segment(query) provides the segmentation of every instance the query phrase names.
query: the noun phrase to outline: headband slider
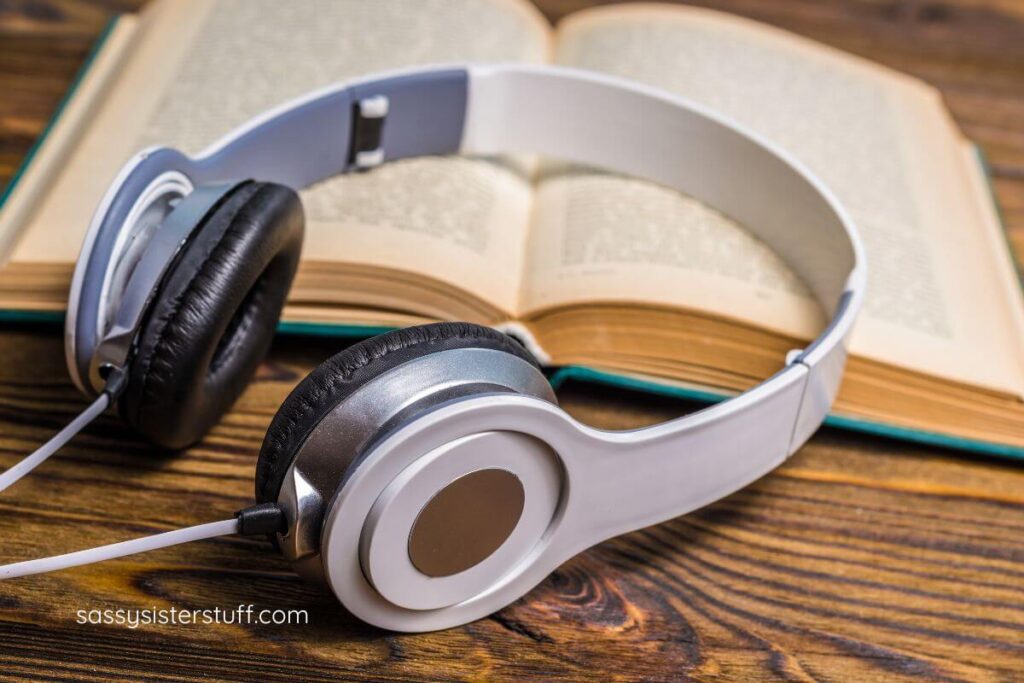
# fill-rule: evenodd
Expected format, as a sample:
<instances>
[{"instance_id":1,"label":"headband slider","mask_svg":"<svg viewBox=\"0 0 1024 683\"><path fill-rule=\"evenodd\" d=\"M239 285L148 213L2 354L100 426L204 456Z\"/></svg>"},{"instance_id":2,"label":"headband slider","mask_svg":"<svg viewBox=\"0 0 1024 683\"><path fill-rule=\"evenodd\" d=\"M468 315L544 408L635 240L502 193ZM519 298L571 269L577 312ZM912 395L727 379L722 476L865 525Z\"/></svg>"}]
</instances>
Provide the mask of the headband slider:
<instances>
[{"instance_id":1,"label":"headband slider","mask_svg":"<svg viewBox=\"0 0 1024 683\"><path fill-rule=\"evenodd\" d=\"M389 100L384 94L358 99L353 105L352 126L348 156L349 164L356 169L368 169L378 165L384 161L384 151L382 145L383 130L389 107Z\"/></svg>"}]
</instances>

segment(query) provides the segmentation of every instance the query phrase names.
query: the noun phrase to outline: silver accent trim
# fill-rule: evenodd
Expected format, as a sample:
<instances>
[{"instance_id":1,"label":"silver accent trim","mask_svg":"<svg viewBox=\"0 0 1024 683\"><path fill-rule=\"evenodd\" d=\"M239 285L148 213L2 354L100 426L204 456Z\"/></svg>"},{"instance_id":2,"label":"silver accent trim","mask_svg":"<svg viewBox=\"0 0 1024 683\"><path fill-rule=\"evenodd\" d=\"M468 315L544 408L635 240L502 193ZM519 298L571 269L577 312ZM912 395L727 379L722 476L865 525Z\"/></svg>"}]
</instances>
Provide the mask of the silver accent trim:
<instances>
[{"instance_id":1,"label":"silver accent trim","mask_svg":"<svg viewBox=\"0 0 1024 683\"><path fill-rule=\"evenodd\" d=\"M364 385L336 407L316 426L299 450L287 472L278 499L289 522L287 533L277 536L282 553L305 575L320 574L307 569L319 555L322 520L326 509L325 502L331 500L359 458L366 455L363 450L386 424L415 403L428 410L431 403L444 404L457 387L488 386L535 397L551 403L557 403L554 393L542 373L529 363L508 353L487 349L468 348L435 352L412 360L388 371ZM314 527L318 531L315 538L309 534Z\"/></svg>"},{"instance_id":2,"label":"silver accent trim","mask_svg":"<svg viewBox=\"0 0 1024 683\"><path fill-rule=\"evenodd\" d=\"M284 511L288 531L286 535L278 535L282 550L286 547L285 542L293 549L291 560L295 571L305 578L316 581L324 581L321 564L318 560L318 556L310 550L318 547L322 524L323 510L326 503L319 492L305 477L300 470L292 466L286 473L279 495L278 503Z\"/></svg>"},{"instance_id":3,"label":"silver accent trim","mask_svg":"<svg viewBox=\"0 0 1024 683\"><path fill-rule=\"evenodd\" d=\"M142 235L142 239L148 238L148 242L141 246L142 253L122 289L117 309L109 323L102 319L97 322L97 332L102 336L89 367L89 379L92 386L102 386L104 381L101 370L106 366L118 369L124 369L153 299L176 257L203 218L236 184L231 184L201 187L182 199L157 228ZM131 246L131 240L121 240L121 249ZM115 250L111 261L116 262L118 254ZM135 226L127 226L126 231L131 232ZM102 307L99 312L105 318Z\"/></svg>"}]
</instances>

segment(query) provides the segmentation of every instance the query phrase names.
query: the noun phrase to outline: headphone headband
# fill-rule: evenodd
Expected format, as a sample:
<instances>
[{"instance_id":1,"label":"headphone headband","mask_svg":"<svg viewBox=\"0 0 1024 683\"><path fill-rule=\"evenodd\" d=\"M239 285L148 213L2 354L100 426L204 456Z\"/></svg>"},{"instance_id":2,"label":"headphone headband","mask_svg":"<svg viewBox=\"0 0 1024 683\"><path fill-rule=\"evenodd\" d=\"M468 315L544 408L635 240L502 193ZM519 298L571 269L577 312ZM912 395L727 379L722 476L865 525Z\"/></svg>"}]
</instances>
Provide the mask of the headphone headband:
<instances>
[{"instance_id":1,"label":"headphone headband","mask_svg":"<svg viewBox=\"0 0 1024 683\"><path fill-rule=\"evenodd\" d=\"M97 393L103 388L92 364L98 346L107 334L103 296L111 281L110 256L121 228L146 192L168 179L198 187L251 176L300 188L337 174L411 156L458 153L473 154L538 153L651 180L696 197L744 225L777 252L801 276L832 321L808 348L791 354L785 369L748 393L714 408L738 415L753 411L752 420L787 423L791 436L771 450L783 457L798 448L822 422L837 392L845 359L845 346L866 287L863 248L848 216L829 192L793 157L752 133L687 100L622 79L566 68L501 65L417 69L326 88L258 116L194 158L168 148L147 149L126 165L105 196L94 217L72 285L66 331L69 369L78 387ZM760 397L754 411L747 405L754 395ZM673 429L672 422L654 429Z\"/></svg>"}]
</instances>

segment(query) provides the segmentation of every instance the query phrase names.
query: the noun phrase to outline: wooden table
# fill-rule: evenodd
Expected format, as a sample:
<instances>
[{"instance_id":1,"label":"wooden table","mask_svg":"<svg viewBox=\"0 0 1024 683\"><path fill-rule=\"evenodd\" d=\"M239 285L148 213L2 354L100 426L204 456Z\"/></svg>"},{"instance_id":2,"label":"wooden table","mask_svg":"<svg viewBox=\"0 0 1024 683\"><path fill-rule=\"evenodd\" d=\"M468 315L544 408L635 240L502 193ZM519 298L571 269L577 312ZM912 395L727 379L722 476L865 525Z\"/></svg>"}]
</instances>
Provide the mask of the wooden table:
<instances>
[{"instance_id":1,"label":"wooden table","mask_svg":"<svg viewBox=\"0 0 1024 683\"><path fill-rule=\"evenodd\" d=\"M686 518L601 545L566 564L522 600L492 617L449 632L410 636L386 634L360 624L320 588L304 583L260 540L227 538L138 556L82 569L4 584L0 592L0 680L437 680L441 679L758 680L1024 679L1024 467L960 454L825 430L776 473L746 490ZM28 558L222 518L250 502L254 457L274 410L293 384L338 346L338 342L280 339L237 408L202 444L175 458L156 458L113 417L105 417L17 489L0 497L0 533L4 560ZM773 23L920 76L939 86L967 135L982 144L993 166L996 188L1017 253L1024 254L1024 3L1020 0L725 0L701 2ZM135 0L55 1L0 1L0 180L8 179L50 114L110 12L133 9ZM0 329L0 467L12 465L84 406L67 378L57 329ZM94 626L77 624L77 611L123 607L232 608L244 604L309 611L308 626ZM632 427L676 414L688 407L662 400L575 389L561 395L570 412L601 427ZM552 19L588 3L583 0L550 0L540 3Z\"/></svg>"}]
</instances>

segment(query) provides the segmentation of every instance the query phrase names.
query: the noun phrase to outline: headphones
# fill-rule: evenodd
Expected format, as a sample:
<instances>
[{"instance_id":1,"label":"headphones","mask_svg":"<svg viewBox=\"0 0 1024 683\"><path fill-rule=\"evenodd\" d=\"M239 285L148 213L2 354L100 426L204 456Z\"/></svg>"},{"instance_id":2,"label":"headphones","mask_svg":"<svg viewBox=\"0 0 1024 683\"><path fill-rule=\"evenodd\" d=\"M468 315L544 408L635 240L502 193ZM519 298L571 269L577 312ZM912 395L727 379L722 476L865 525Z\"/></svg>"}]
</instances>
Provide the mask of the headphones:
<instances>
[{"instance_id":1,"label":"headphones","mask_svg":"<svg viewBox=\"0 0 1024 683\"><path fill-rule=\"evenodd\" d=\"M96 210L74 275L66 326L67 364L75 384L95 401L47 444L0 476L0 490L22 477L113 403L130 426L160 447L180 448L196 441L232 406L266 353L298 263L303 233L303 211L295 190L331 176L418 155L538 153L647 179L694 196L745 225L796 270L832 321L809 347L789 353L780 372L731 400L662 424L625 432L602 431L581 424L562 411L535 359L523 346L501 332L469 323L439 323L393 331L354 345L321 364L290 393L269 426L255 470L255 504L230 519L70 554L0 567L2 579L48 571L227 533L269 534L301 575L324 582L349 611L369 623L396 631L427 631L463 624L492 613L523 595L568 558L612 536L674 518L728 495L769 472L803 444L821 424L839 388L849 335L865 292L864 254L854 226L828 190L789 155L734 124L684 99L616 78L564 68L511 65L475 65L411 70L329 87L259 116L193 159L166 147L138 153L120 172Z\"/></svg>"}]
</instances>

